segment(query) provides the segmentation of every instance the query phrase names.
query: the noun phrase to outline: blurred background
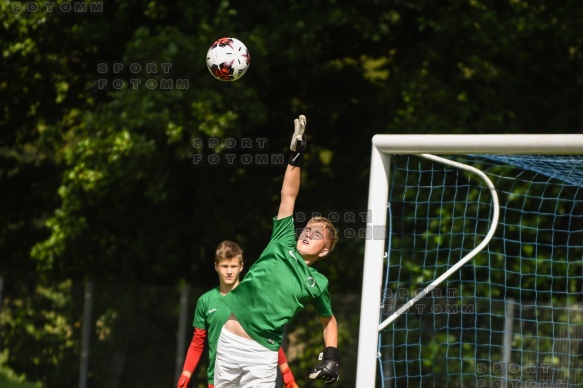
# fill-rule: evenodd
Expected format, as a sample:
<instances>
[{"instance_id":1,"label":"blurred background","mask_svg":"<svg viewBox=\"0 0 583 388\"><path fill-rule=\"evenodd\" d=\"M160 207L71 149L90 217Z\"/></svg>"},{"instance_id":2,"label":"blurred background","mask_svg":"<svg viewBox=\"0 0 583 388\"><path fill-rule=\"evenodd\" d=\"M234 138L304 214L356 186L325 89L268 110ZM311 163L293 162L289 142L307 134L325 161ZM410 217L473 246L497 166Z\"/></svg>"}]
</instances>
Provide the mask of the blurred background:
<instances>
[{"instance_id":1,"label":"blurred background","mask_svg":"<svg viewBox=\"0 0 583 388\"><path fill-rule=\"evenodd\" d=\"M0 385L8 387L77 387L84 367L89 387L171 386L185 350L182 334L190 341L192 316L198 295L219 283L213 269L214 251L220 240L235 240L242 246L247 269L269 241L272 217L276 214L294 119L301 113L308 117L308 143L296 213L298 228L317 212L334 220L340 232L340 242L333 254L316 268L328 277L339 320L343 374L338 387L354 386L365 226L366 221L371 138L375 133L415 134L583 133L583 8L578 0L551 2L524 0L482 1L331 0L311 1L125 1L1 2L0 145ZM306 375L322 348L320 322L309 308L289 326L285 349L299 386L310 386ZM241 40L250 51L251 67L237 82L219 82L210 75L204 59L211 43L225 35ZM205 387L203 362L190 386ZM83 339L91 352L83 353Z\"/></svg>"}]
</instances>

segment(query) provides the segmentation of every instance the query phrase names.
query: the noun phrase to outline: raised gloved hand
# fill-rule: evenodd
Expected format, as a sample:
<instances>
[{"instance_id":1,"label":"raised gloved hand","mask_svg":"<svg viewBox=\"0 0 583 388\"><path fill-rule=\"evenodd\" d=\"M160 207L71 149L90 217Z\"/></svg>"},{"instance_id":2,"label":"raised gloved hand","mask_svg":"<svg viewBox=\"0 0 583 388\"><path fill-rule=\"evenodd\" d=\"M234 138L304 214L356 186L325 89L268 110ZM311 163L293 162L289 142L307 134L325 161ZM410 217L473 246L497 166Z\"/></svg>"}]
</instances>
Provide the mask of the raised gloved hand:
<instances>
[{"instance_id":1,"label":"raised gloved hand","mask_svg":"<svg viewBox=\"0 0 583 388\"><path fill-rule=\"evenodd\" d=\"M304 115L300 115L299 118L294 120L294 134L293 134L290 146L290 155L289 159L288 164L299 167L302 163L303 157L303 153L306 148L306 138L304 133L307 123L306 117Z\"/></svg>"},{"instance_id":2,"label":"raised gloved hand","mask_svg":"<svg viewBox=\"0 0 583 388\"><path fill-rule=\"evenodd\" d=\"M319 379L324 380L326 384L331 384L338 381L339 377L338 368L337 353L337 349L334 347L327 347L323 353L321 353L319 358L322 362L315 367L309 375L309 379Z\"/></svg>"}]
</instances>

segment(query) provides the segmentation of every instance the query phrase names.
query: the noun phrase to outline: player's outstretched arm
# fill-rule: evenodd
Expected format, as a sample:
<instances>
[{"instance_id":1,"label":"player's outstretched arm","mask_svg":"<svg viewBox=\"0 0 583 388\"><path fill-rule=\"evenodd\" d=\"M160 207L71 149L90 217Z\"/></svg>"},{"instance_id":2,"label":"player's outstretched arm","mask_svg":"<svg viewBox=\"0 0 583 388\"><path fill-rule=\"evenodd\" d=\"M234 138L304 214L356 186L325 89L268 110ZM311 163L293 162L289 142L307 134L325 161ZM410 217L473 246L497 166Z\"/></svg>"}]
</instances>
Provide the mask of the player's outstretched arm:
<instances>
[{"instance_id":1,"label":"player's outstretched arm","mask_svg":"<svg viewBox=\"0 0 583 388\"><path fill-rule=\"evenodd\" d=\"M306 148L305 130L307 121L305 116L300 115L299 118L294 120L294 132L290 147L290 155L283 182L281 193L281 200L279 209L277 219L281 219L292 215L296 199L298 195L300 186L300 167L302 163L303 153Z\"/></svg>"},{"instance_id":2,"label":"player's outstretched arm","mask_svg":"<svg viewBox=\"0 0 583 388\"><path fill-rule=\"evenodd\" d=\"M292 215L295 204L295 202L299 192L300 182L300 168L288 164L284 177L281 194L281 200L279 210L277 215L277 219L281 219Z\"/></svg>"},{"instance_id":3,"label":"player's outstretched arm","mask_svg":"<svg viewBox=\"0 0 583 388\"><path fill-rule=\"evenodd\" d=\"M309 375L310 379L319 379L324 380L326 384L331 384L339 380L339 375L338 370L337 343L338 331L336 319L332 316L327 318L321 317L323 328L323 334L326 347L320 358L321 362L313 369Z\"/></svg>"}]
</instances>

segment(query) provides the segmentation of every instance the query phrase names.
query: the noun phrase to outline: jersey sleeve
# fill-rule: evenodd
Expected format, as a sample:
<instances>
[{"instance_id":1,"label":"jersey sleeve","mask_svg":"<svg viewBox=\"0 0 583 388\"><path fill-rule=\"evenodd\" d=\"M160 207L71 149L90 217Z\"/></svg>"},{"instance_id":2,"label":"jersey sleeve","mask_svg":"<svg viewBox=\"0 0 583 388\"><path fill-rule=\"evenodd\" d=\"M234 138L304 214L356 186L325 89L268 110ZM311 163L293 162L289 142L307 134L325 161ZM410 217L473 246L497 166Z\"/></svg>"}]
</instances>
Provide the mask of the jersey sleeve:
<instances>
[{"instance_id":1,"label":"jersey sleeve","mask_svg":"<svg viewBox=\"0 0 583 388\"><path fill-rule=\"evenodd\" d=\"M192 374L196 368L201 357L204 349L205 340L207 336L206 330L195 328L192 340L189 346L183 367L183 370L191 373Z\"/></svg>"},{"instance_id":2,"label":"jersey sleeve","mask_svg":"<svg viewBox=\"0 0 583 388\"><path fill-rule=\"evenodd\" d=\"M204 295L199 298L197 302L194 316L193 325L196 328L204 330L208 330L208 326L206 317L206 313L207 309L205 300Z\"/></svg>"},{"instance_id":3,"label":"jersey sleeve","mask_svg":"<svg viewBox=\"0 0 583 388\"><path fill-rule=\"evenodd\" d=\"M273 219L273 228L272 232L271 241L272 242L276 241L283 244L287 246L295 246L296 240L295 230L293 216L292 215L278 220L275 216Z\"/></svg>"},{"instance_id":4,"label":"jersey sleeve","mask_svg":"<svg viewBox=\"0 0 583 388\"><path fill-rule=\"evenodd\" d=\"M331 297L326 287L319 296L311 301L311 303L316 311L320 317L330 317L333 315L331 303Z\"/></svg>"}]
</instances>

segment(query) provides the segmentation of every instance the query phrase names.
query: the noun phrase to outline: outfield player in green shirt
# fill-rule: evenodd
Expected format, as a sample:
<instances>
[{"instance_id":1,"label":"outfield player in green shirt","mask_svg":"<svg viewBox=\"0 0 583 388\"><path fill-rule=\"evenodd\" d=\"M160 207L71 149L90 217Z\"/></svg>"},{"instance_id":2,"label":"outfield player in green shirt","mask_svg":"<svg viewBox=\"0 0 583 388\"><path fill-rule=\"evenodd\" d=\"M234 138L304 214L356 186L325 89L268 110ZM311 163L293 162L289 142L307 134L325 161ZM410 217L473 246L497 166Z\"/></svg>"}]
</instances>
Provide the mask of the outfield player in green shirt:
<instances>
[{"instance_id":1,"label":"outfield player in green shirt","mask_svg":"<svg viewBox=\"0 0 583 388\"><path fill-rule=\"evenodd\" d=\"M230 311L222 301L225 295L239 285L239 276L243 269L243 252L237 243L230 241L223 241L218 245L215 255L215 269L219 277L219 285L201 296L197 301L193 324L194 328L194 334L190 345L188 349L182 372L177 383L177 388L187 388L192 374L196 368L204 350L205 340L208 336L209 362L207 372L208 388L213 388L214 368L216 353L216 346L221 329L230 315ZM283 350L279 347L278 356L278 364L284 383L284 388L298 388L293 375L290 370Z\"/></svg>"},{"instance_id":2,"label":"outfield player in green shirt","mask_svg":"<svg viewBox=\"0 0 583 388\"><path fill-rule=\"evenodd\" d=\"M277 352L281 344L285 325L309 302L313 305L322 322L325 348L322 362L315 367L308 376L312 379L322 379L328 384L336 382L338 378L337 345L337 322L333 316L327 278L311 267L314 263L326 257L334 248L338 236L331 222L323 217L316 217L308 221L307 225L296 242L293 212L300 185L300 168L306 145L304 132L307 118L301 116L293 122L295 130L290 148L291 153L283 181L279 211L273 222L273 229L270 242L239 285L222 299L232 312L220 333L215 364L215 388L273 388L276 374Z\"/></svg>"}]
</instances>

